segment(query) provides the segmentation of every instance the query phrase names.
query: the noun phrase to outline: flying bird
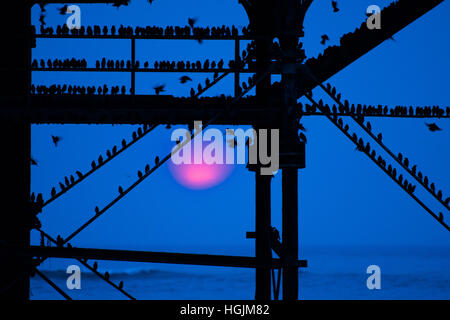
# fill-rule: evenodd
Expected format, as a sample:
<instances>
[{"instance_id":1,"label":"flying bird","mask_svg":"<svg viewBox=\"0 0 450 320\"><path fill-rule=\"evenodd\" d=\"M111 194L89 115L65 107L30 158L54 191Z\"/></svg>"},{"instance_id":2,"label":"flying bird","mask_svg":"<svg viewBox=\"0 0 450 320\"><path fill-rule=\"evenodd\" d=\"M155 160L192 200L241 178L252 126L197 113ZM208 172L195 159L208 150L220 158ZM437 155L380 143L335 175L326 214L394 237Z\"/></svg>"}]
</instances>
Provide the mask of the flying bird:
<instances>
[{"instance_id":1,"label":"flying bird","mask_svg":"<svg viewBox=\"0 0 450 320\"><path fill-rule=\"evenodd\" d=\"M198 18L188 18L188 23L191 28L194 28L195 23L197 22Z\"/></svg>"},{"instance_id":2,"label":"flying bird","mask_svg":"<svg viewBox=\"0 0 450 320\"><path fill-rule=\"evenodd\" d=\"M333 12L337 13L335 12L339 12L339 8L336 6L338 5L337 1L333 1L333 0L330 2L332 3L333 11Z\"/></svg>"},{"instance_id":3,"label":"flying bird","mask_svg":"<svg viewBox=\"0 0 450 320\"><path fill-rule=\"evenodd\" d=\"M442 129L438 127L435 123L425 123L428 128L431 132L442 131Z\"/></svg>"},{"instance_id":4,"label":"flying bird","mask_svg":"<svg viewBox=\"0 0 450 320\"><path fill-rule=\"evenodd\" d=\"M68 6L66 5L64 5L64 6L58 9L61 15L65 15L66 14L68 10Z\"/></svg>"},{"instance_id":5,"label":"flying bird","mask_svg":"<svg viewBox=\"0 0 450 320\"><path fill-rule=\"evenodd\" d=\"M54 143L54 144L56 148L59 142L60 142L62 138L58 136L55 136L51 135L53 143Z\"/></svg>"},{"instance_id":6,"label":"flying bird","mask_svg":"<svg viewBox=\"0 0 450 320\"><path fill-rule=\"evenodd\" d=\"M324 45L326 44L326 41L329 41L329 37L325 34L321 36L321 44Z\"/></svg>"},{"instance_id":7,"label":"flying bird","mask_svg":"<svg viewBox=\"0 0 450 320\"><path fill-rule=\"evenodd\" d=\"M159 95L160 92L164 92L165 91L164 89L165 85L164 84L162 85L156 86L153 88L155 91L156 95Z\"/></svg>"},{"instance_id":8,"label":"flying bird","mask_svg":"<svg viewBox=\"0 0 450 320\"><path fill-rule=\"evenodd\" d=\"M186 76L182 76L179 80L181 81L179 82L183 84L189 81L193 81L192 80L189 76L184 75Z\"/></svg>"}]
</instances>

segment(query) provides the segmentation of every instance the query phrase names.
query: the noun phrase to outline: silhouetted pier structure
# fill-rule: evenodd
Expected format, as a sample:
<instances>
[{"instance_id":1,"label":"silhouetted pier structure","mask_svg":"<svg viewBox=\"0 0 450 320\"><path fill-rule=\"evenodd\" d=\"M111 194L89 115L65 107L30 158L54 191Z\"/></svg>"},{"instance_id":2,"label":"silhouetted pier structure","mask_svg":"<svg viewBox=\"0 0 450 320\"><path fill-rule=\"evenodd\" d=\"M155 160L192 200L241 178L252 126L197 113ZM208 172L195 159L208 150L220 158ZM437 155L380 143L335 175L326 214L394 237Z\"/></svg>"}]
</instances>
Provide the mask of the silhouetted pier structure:
<instances>
[{"instance_id":1,"label":"silhouetted pier structure","mask_svg":"<svg viewBox=\"0 0 450 320\"><path fill-rule=\"evenodd\" d=\"M298 138L299 121L304 116L325 116L385 173L445 228L449 230L442 213L434 212L414 194L416 186L402 176L366 142L353 133L343 119L352 121L362 128L376 144L390 155L392 159L427 191L448 211L450 201L407 158L390 150L365 119L370 117L421 118L450 118L450 109L433 106L404 107L354 105L342 100L336 89L322 83L444 1L399 0L382 10L383 28L379 30L368 30L364 21L356 31L342 36L340 45L327 48L319 57L306 60L299 41L303 34L303 19L313 0L286 0L282 1L240 0L249 17L250 24L242 35L233 28L224 33L193 34L180 30L143 28L112 34L94 29L86 33L48 30L39 33L31 27L30 8L37 3L64 3L60 1L15 0L8 4L13 24L0 19L0 30L14 30L4 34L4 41L18 44L0 52L1 74L5 84L0 87L0 129L4 139L3 149L7 155L1 158L6 189L1 192L3 211L0 229L0 244L2 249L1 298L29 299L29 277L35 274L40 276L67 299L68 295L37 269L47 257L74 258L128 298L136 299L125 290L123 282L116 284L109 279L109 275L97 272L97 262L92 265L87 260L110 260L252 268L256 270L256 300L269 300L278 297L280 276L275 276L274 269L282 270L282 297L286 300L298 300L298 267L306 267L306 261L298 259L298 169L305 168L305 142ZM118 195L103 208L96 208L93 217L65 238L51 236L41 228L37 215L50 203L70 190L149 133L159 124L192 124L194 120L201 120L206 124L250 125L256 128L280 128L280 166L282 173L282 229L281 240L274 236L271 224L270 194L272 177L259 174L259 165L249 167L255 174L255 230L247 233L247 238L255 240L255 257L249 257L75 248L69 242L162 165L170 159L170 153L145 167L134 184L128 187L120 187ZM30 196L30 171L31 127L32 123L61 123L138 124L142 125L133 135L132 140L112 147L104 159L94 160L90 172L77 172L59 191L51 190L49 199L40 194ZM229 66L187 68L181 64L159 67L137 66L135 43L136 39L219 40L235 41L235 63ZM58 63L51 67L33 60L31 49L39 38L66 39L130 39L131 59L128 66L119 62L108 66L70 66ZM214 79L187 98L178 98L168 95L135 95L135 75L139 72L192 72L215 73ZM131 89L109 88L86 88L55 86L31 86L31 72L130 72ZM201 97L201 95L229 74L234 75L235 90L234 97ZM317 85L336 102L331 106L315 100L310 93ZM36 228L44 239L57 246L30 246L30 232ZM254 45L245 57L241 57L240 44L241 40L252 40ZM240 76L245 73L254 74L243 89L240 85ZM80 0L76 3L117 3L117 0ZM281 83L271 84L271 74L281 74ZM299 104L296 99L305 96L311 104ZM274 51L273 38L279 39L279 51ZM245 96L252 88L256 88L256 96ZM272 251L279 257L273 259Z\"/></svg>"}]
</instances>

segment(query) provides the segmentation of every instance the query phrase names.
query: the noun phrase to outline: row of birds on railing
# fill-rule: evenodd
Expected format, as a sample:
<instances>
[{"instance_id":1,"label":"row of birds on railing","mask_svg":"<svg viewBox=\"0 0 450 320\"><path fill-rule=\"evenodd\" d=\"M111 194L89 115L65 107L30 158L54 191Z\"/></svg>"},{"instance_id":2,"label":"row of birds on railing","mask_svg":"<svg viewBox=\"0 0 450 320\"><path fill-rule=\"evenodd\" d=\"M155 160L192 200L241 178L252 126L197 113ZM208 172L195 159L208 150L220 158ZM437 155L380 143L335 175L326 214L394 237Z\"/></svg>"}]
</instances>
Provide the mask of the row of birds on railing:
<instances>
[{"instance_id":1,"label":"row of birds on railing","mask_svg":"<svg viewBox=\"0 0 450 320\"><path fill-rule=\"evenodd\" d=\"M381 131L376 137L372 130L372 126L370 122L364 123L364 116L354 114L350 116L378 143L378 145L381 147L404 169L412 176L431 194L442 204L449 210L450 210L449 204L450 198L447 198L444 202L442 191L437 191L433 182L429 185L428 177L423 175L420 171L417 174L417 165L415 165L410 168L410 163L409 159L399 152L397 157L382 141L382 135ZM323 90L336 102L338 103L340 109L346 110L348 103L344 105L341 101L341 94L337 92L336 88L331 86L328 82L325 88L321 83L320 85ZM426 123L426 124L431 132L441 130L435 123L430 124ZM319 106L321 110L326 110L321 99L319 102ZM335 113L333 113L333 118L336 118Z\"/></svg>"},{"instance_id":2,"label":"row of birds on railing","mask_svg":"<svg viewBox=\"0 0 450 320\"><path fill-rule=\"evenodd\" d=\"M423 203L414 196L416 186L410 183L402 174L398 174L397 169L390 164L387 164L386 160L381 155L377 155L376 151L371 146L369 142L366 142L355 133L349 134L349 125L344 123L341 117L340 117L335 114L326 116L356 145L356 150L366 154L370 158L386 173L395 181L410 195L424 207L427 211L432 212ZM441 211L437 216L440 222L448 228L444 221L444 217ZM320 100L316 107L325 111L323 108L323 104ZM450 201L450 198L446 198L445 202L447 206ZM377 139L381 139L381 134L379 134ZM300 123L299 125L300 129L302 127ZM310 97L308 92L307 97ZM428 184L428 177L427 182Z\"/></svg>"},{"instance_id":3,"label":"row of birds on railing","mask_svg":"<svg viewBox=\"0 0 450 320\"><path fill-rule=\"evenodd\" d=\"M86 69L87 67L87 63L86 59L80 59L73 58L69 59L65 59L63 60L59 59L55 59L53 60L49 59L46 61L42 58L38 63L38 60L34 59L31 64L31 68L36 69L40 67L41 68L47 68L52 69L52 68L56 69L60 68L69 69Z\"/></svg>"},{"instance_id":4,"label":"row of birds on railing","mask_svg":"<svg viewBox=\"0 0 450 320\"><path fill-rule=\"evenodd\" d=\"M87 86L68 85L66 84L62 85L58 85L54 84L50 86L40 85L36 85L32 84L30 90L30 94L47 95L61 95L65 94L74 95L108 95L106 94L115 95L121 94L123 95L127 94L127 90L125 86L112 86L110 89L107 85L99 86ZM130 93L132 93L130 88Z\"/></svg>"},{"instance_id":5,"label":"row of birds on railing","mask_svg":"<svg viewBox=\"0 0 450 320\"><path fill-rule=\"evenodd\" d=\"M91 162L91 169L85 174L77 170L74 174L64 177L63 181L58 183L59 191L56 186L51 188L50 194L50 198L44 202L42 194L40 193L36 196L33 192L30 197L31 202L36 203L42 207L48 204L61 195L66 192L78 183L97 170L130 146L139 140L145 135L152 130L156 126L150 126L145 124L132 133L132 138L130 142L127 142L126 139L123 139L120 147L114 146L106 151L105 155L99 155L98 159Z\"/></svg>"},{"instance_id":6,"label":"row of birds on railing","mask_svg":"<svg viewBox=\"0 0 450 320\"><path fill-rule=\"evenodd\" d=\"M408 116L415 117L443 117L445 116L450 117L450 107L442 108L438 106L413 107L399 106L392 108L380 105L376 106L359 104L350 104L346 99L341 107L334 104L331 106L324 104L325 113L346 115L345 114L368 116L389 116L408 117ZM303 106L300 102L298 111L301 113L316 113L317 109L312 105L307 105L303 110ZM338 99L340 99L340 95L338 94Z\"/></svg>"},{"instance_id":7,"label":"row of birds on railing","mask_svg":"<svg viewBox=\"0 0 450 320\"><path fill-rule=\"evenodd\" d=\"M222 59L218 62L207 59L204 61L170 61L166 60L162 61L155 61L153 65L154 70L164 71L185 70L207 70L224 69L224 60ZM35 69L39 68L54 69L87 69L88 67L85 59L77 59L73 58L64 60L56 59L53 60L49 59L46 61L43 59L37 60L33 60L31 67ZM105 69L127 70L138 69L142 66L145 70L150 68L150 64L147 60L141 65L139 60L135 61L133 66L132 60L114 60L103 58L100 60L96 60L95 67L97 69ZM228 67L233 68L241 66L241 64L236 64L233 59L228 62Z\"/></svg>"},{"instance_id":8,"label":"row of birds on railing","mask_svg":"<svg viewBox=\"0 0 450 320\"><path fill-rule=\"evenodd\" d=\"M40 25L40 35L49 36L55 35L58 36L67 36L71 35L78 36L112 36L129 37L133 36L140 37L186 37L191 36L193 39L198 38L207 38L211 37L216 38L232 39L241 36L250 36L250 30L247 26L242 27L240 31L236 26L228 26L198 27L194 27L194 20L190 18L188 22L192 25L180 26L166 26L165 28L156 26L150 26L142 27L138 26L134 27L121 25L120 27L112 26L111 27L105 26L102 27L98 25L76 28L70 29L65 25L58 25L55 29L52 27L45 27L45 23ZM33 25L32 33L36 35L36 29Z\"/></svg>"},{"instance_id":9,"label":"row of birds on railing","mask_svg":"<svg viewBox=\"0 0 450 320\"><path fill-rule=\"evenodd\" d=\"M84 258L77 258L78 261L87 268L106 282L118 290L126 296L132 300L136 300L134 297L124 290L124 282L120 281L118 285L112 281L110 277L110 272L106 271L102 274L98 269L98 263L96 260L91 266L88 262L88 259ZM54 244L58 247L64 247L64 240L59 234L55 240L39 227L40 228L36 228L41 235L40 246L45 248L45 246L50 247ZM37 266L44 262L46 258L42 258L37 261ZM73 246L69 243L65 246L70 249Z\"/></svg>"}]
</instances>

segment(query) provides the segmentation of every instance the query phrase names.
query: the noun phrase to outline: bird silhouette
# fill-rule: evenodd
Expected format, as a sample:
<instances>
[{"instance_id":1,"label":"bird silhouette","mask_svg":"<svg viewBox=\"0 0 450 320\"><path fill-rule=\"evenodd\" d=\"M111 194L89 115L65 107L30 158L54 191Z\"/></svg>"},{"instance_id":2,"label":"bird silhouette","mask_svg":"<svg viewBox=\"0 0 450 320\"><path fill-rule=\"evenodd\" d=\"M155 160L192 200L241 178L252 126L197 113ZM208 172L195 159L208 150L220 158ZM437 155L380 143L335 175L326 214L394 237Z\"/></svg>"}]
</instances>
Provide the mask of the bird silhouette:
<instances>
[{"instance_id":1,"label":"bird silhouette","mask_svg":"<svg viewBox=\"0 0 450 320\"><path fill-rule=\"evenodd\" d=\"M191 28L194 28L195 23L197 22L198 18L188 18L188 23Z\"/></svg>"},{"instance_id":2,"label":"bird silhouette","mask_svg":"<svg viewBox=\"0 0 450 320\"><path fill-rule=\"evenodd\" d=\"M80 171L76 171L76 173L79 179L83 178L83 175Z\"/></svg>"},{"instance_id":3,"label":"bird silhouette","mask_svg":"<svg viewBox=\"0 0 450 320\"><path fill-rule=\"evenodd\" d=\"M328 41L329 41L329 37L325 34L321 36L321 40L322 39L320 43L323 45L325 45L327 40Z\"/></svg>"},{"instance_id":4,"label":"bird silhouette","mask_svg":"<svg viewBox=\"0 0 450 320\"><path fill-rule=\"evenodd\" d=\"M51 195L53 198L56 194L56 190L54 186L51 191Z\"/></svg>"},{"instance_id":5,"label":"bird silhouette","mask_svg":"<svg viewBox=\"0 0 450 320\"><path fill-rule=\"evenodd\" d=\"M272 231L271 229L273 239L280 241L281 237L280 239L280 234L278 230L274 227L272 227Z\"/></svg>"},{"instance_id":6,"label":"bird silhouette","mask_svg":"<svg viewBox=\"0 0 450 320\"><path fill-rule=\"evenodd\" d=\"M65 15L67 13L68 7L69 6L65 5L64 6L58 9L60 14L63 15Z\"/></svg>"},{"instance_id":7,"label":"bird silhouette","mask_svg":"<svg viewBox=\"0 0 450 320\"><path fill-rule=\"evenodd\" d=\"M443 216L442 212L439 212L439 221L443 222Z\"/></svg>"},{"instance_id":8,"label":"bird silhouette","mask_svg":"<svg viewBox=\"0 0 450 320\"><path fill-rule=\"evenodd\" d=\"M36 165L37 166L38 165L36 160L32 158L30 158L31 164L32 165Z\"/></svg>"},{"instance_id":9,"label":"bird silhouette","mask_svg":"<svg viewBox=\"0 0 450 320\"><path fill-rule=\"evenodd\" d=\"M54 143L55 147L57 147L59 142L61 141L62 137L56 136L51 135L53 143Z\"/></svg>"},{"instance_id":10,"label":"bird silhouette","mask_svg":"<svg viewBox=\"0 0 450 320\"><path fill-rule=\"evenodd\" d=\"M382 142L382 133L379 133L377 137L378 141L381 142Z\"/></svg>"},{"instance_id":11,"label":"bird silhouette","mask_svg":"<svg viewBox=\"0 0 450 320\"><path fill-rule=\"evenodd\" d=\"M120 282L118 286L121 290L122 289L124 284L123 281L120 281ZM149 0L150 4L151 2L152 1L154 0Z\"/></svg>"},{"instance_id":12,"label":"bird silhouette","mask_svg":"<svg viewBox=\"0 0 450 320\"><path fill-rule=\"evenodd\" d=\"M96 262L94 262L93 267L94 270L97 270L98 266L98 263Z\"/></svg>"},{"instance_id":13,"label":"bird silhouette","mask_svg":"<svg viewBox=\"0 0 450 320\"><path fill-rule=\"evenodd\" d=\"M339 12L339 8L336 6L338 5L337 1L331 1L333 10L333 12Z\"/></svg>"},{"instance_id":14,"label":"bird silhouette","mask_svg":"<svg viewBox=\"0 0 450 320\"><path fill-rule=\"evenodd\" d=\"M119 194L123 194L123 189L120 185L118 188Z\"/></svg>"},{"instance_id":15,"label":"bird silhouette","mask_svg":"<svg viewBox=\"0 0 450 320\"><path fill-rule=\"evenodd\" d=\"M148 163L145 167L145 171L147 174L150 170L150 167Z\"/></svg>"},{"instance_id":16,"label":"bird silhouette","mask_svg":"<svg viewBox=\"0 0 450 320\"><path fill-rule=\"evenodd\" d=\"M307 139L305 135L304 136L303 132L300 132L299 137L301 142L305 143L305 144L307 143Z\"/></svg>"},{"instance_id":17,"label":"bird silhouette","mask_svg":"<svg viewBox=\"0 0 450 320\"><path fill-rule=\"evenodd\" d=\"M98 215L100 211L97 205L95 208L95 213Z\"/></svg>"},{"instance_id":18,"label":"bird silhouette","mask_svg":"<svg viewBox=\"0 0 450 320\"><path fill-rule=\"evenodd\" d=\"M298 129L305 132L307 131L306 128L302 125L304 124L298 123Z\"/></svg>"},{"instance_id":19,"label":"bird silhouette","mask_svg":"<svg viewBox=\"0 0 450 320\"><path fill-rule=\"evenodd\" d=\"M70 182L68 178L66 176L65 179L65 184L68 188L70 186Z\"/></svg>"},{"instance_id":20,"label":"bird silhouette","mask_svg":"<svg viewBox=\"0 0 450 320\"><path fill-rule=\"evenodd\" d=\"M227 140L228 146L231 148L233 148L237 146L238 144L236 137L233 139L231 139Z\"/></svg>"},{"instance_id":21,"label":"bird silhouette","mask_svg":"<svg viewBox=\"0 0 450 320\"><path fill-rule=\"evenodd\" d=\"M160 159L159 158L157 155L155 159L155 163L158 167Z\"/></svg>"},{"instance_id":22,"label":"bird silhouette","mask_svg":"<svg viewBox=\"0 0 450 320\"><path fill-rule=\"evenodd\" d=\"M110 274L106 271L104 275L105 279L108 280L109 280L110 276Z\"/></svg>"},{"instance_id":23,"label":"bird silhouette","mask_svg":"<svg viewBox=\"0 0 450 320\"><path fill-rule=\"evenodd\" d=\"M56 244L58 247L62 247L64 243L64 242L63 238L59 235L58 235L56 240Z\"/></svg>"},{"instance_id":24,"label":"bird silhouette","mask_svg":"<svg viewBox=\"0 0 450 320\"><path fill-rule=\"evenodd\" d=\"M45 26L46 24L45 19L45 15L43 14L41 14L39 20L39 21L41 24L41 25Z\"/></svg>"},{"instance_id":25,"label":"bird silhouette","mask_svg":"<svg viewBox=\"0 0 450 320\"><path fill-rule=\"evenodd\" d=\"M66 186L60 182L59 185L61 189L61 191L64 191L66 188Z\"/></svg>"},{"instance_id":26,"label":"bird silhouette","mask_svg":"<svg viewBox=\"0 0 450 320\"><path fill-rule=\"evenodd\" d=\"M155 86L153 89L155 90L155 94L158 95L162 92L166 91L164 89L165 85L163 84L164 85Z\"/></svg>"},{"instance_id":27,"label":"bird silhouette","mask_svg":"<svg viewBox=\"0 0 450 320\"><path fill-rule=\"evenodd\" d=\"M192 80L189 76L184 75L186 76L182 76L179 80L181 81L179 82L183 84L189 81L193 81Z\"/></svg>"},{"instance_id":28,"label":"bird silhouette","mask_svg":"<svg viewBox=\"0 0 450 320\"><path fill-rule=\"evenodd\" d=\"M442 131L442 129L438 127L435 123L425 123L428 128L431 132Z\"/></svg>"},{"instance_id":29,"label":"bird silhouette","mask_svg":"<svg viewBox=\"0 0 450 320\"><path fill-rule=\"evenodd\" d=\"M143 176L142 172L140 171L138 171L138 176L140 180Z\"/></svg>"}]
</instances>

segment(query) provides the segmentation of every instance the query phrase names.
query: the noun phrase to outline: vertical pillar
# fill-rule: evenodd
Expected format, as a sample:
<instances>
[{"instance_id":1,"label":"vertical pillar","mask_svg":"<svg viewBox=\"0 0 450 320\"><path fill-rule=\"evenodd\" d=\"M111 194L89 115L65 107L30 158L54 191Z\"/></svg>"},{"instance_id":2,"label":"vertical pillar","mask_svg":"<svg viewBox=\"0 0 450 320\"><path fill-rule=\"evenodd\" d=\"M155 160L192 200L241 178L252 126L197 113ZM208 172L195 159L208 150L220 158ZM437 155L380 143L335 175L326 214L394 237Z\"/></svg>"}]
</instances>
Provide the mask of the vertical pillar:
<instances>
[{"instance_id":1,"label":"vertical pillar","mask_svg":"<svg viewBox=\"0 0 450 320\"><path fill-rule=\"evenodd\" d=\"M240 94L238 91L240 84L240 74L237 68L237 62L240 61L240 41L239 39L235 39L235 55L236 69L234 75L234 96L236 97Z\"/></svg>"},{"instance_id":2,"label":"vertical pillar","mask_svg":"<svg viewBox=\"0 0 450 320\"><path fill-rule=\"evenodd\" d=\"M256 269L256 277L255 300L271 300L271 271L270 266L272 257L270 241L271 223L271 176L261 175L258 168L255 172L256 196L256 201L255 205L256 209L255 230L256 231L255 250L256 262L258 266Z\"/></svg>"},{"instance_id":3,"label":"vertical pillar","mask_svg":"<svg viewBox=\"0 0 450 320\"><path fill-rule=\"evenodd\" d=\"M283 268L282 276L283 300L298 300L298 283L299 279L298 274L298 174L298 168L284 168L282 171L282 239L284 258L283 262L287 267Z\"/></svg>"},{"instance_id":4,"label":"vertical pillar","mask_svg":"<svg viewBox=\"0 0 450 320\"><path fill-rule=\"evenodd\" d=\"M7 48L0 51L0 75L2 82L0 89L1 108L14 109L9 115L0 119L0 135L2 139L2 155L0 159L0 168L2 168L2 184L0 194L0 215L1 219L0 228L0 246L9 246L25 248L29 246L30 240L30 216L29 205L31 128L29 123L17 116L25 109L29 87L30 75L28 66L30 58L30 6L23 0L5 2L3 10L11 16L0 19L0 33ZM30 258L17 256L13 251L0 251L0 300L9 299L28 300L29 294Z\"/></svg>"}]
</instances>

